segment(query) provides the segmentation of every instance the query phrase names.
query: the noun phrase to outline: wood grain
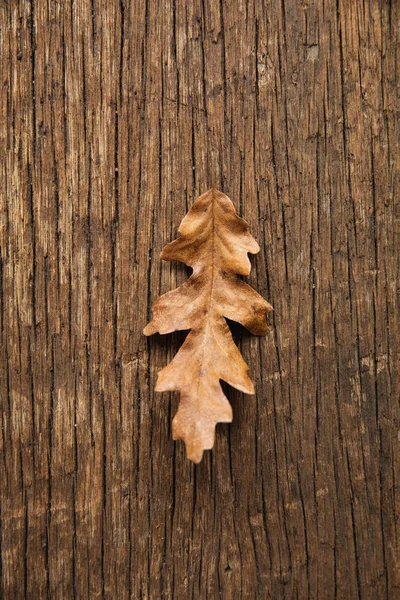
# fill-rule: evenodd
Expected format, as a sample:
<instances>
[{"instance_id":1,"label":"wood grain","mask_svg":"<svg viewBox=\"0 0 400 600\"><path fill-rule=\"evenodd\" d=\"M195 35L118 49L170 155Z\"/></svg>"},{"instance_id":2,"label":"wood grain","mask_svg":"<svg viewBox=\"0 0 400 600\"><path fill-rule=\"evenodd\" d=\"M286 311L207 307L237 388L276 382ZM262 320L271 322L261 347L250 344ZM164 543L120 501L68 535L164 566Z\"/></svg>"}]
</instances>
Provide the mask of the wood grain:
<instances>
[{"instance_id":1,"label":"wood grain","mask_svg":"<svg viewBox=\"0 0 400 600\"><path fill-rule=\"evenodd\" d=\"M357 599L396 599L400 596L399 405L399 98L398 85L400 4L394 0L281 0L231 1L137 0L4 0L0 6L1 173L0 350L0 596L6 600L92 598L148 600ZM142 335L153 300L188 277L183 266L159 261L160 249L175 237L179 223L197 195L214 186L230 196L261 246L248 281L274 306L268 338L244 337L239 345L256 386L255 397L228 390L235 423L217 426L216 448L197 467L186 461L184 444L172 442L171 421L177 407L177 395L153 393L157 371L171 359L183 341L181 333L149 340Z\"/></svg>"}]
</instances>

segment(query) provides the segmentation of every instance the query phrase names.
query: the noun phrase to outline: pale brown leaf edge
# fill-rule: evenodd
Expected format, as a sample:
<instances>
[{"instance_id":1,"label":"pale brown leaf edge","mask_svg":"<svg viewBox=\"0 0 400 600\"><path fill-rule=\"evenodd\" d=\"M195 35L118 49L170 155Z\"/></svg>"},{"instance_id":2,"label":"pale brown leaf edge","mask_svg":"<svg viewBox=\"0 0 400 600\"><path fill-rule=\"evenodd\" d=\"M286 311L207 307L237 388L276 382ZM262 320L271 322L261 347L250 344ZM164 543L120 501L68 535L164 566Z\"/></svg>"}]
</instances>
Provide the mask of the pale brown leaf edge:
<instances>
[{"instance_id":1,"label":"pale brown leaf edge","mask_svg":"<svg viewBox=\"0 0 400 600\"><path fill-rule=\"evenodd\" d=\"M230 199L221 192L211 189L197 199L179 227L180 236L174 241L165 246L161 254L163 260L178 260L193 268L192 276L178 288L163 295L152 305L153 319L144 329L144 335L151 335L157 332L164 334L179 330L191 330L184 343L172 361L159 373L156 388L158 392L180 390L180 406L173 420L173 439L184 439L188 458L196 463L200 463L204 450L213 448L216 422L232 422L232 409L220 385L221 379L244 393L254 394L254 387L248 375L248 368L232 338L226 318L239 322L256 335L265 335L267 330L266 313L272 309L271 305L237 276L249 274L251 268L248 253L256 254L260 247L250 234L247 222L238 216Z\"/></svg>"}]
</instances>

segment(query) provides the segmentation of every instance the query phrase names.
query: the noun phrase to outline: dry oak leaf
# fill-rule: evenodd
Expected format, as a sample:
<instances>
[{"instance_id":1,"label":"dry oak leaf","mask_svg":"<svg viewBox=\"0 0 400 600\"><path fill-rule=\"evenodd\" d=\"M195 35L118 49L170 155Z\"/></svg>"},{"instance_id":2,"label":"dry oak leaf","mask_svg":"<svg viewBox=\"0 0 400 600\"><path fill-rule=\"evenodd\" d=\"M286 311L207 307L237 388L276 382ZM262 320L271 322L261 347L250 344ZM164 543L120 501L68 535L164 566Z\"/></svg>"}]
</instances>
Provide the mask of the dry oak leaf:
<instances>
[{"instance_id":1,"label":"dry oak leaf","mask_svg":"<svg viewBox=\"0 0 400 600\"><path fill-rule=\"evenodd\" d=\"M200 463L204 450L213 448L216 423L232 421L232 409L221 388L220 379L244 393L254 394L254 387L248 375L248 367L234 342L225 318L239 322L256 335L265 335L267 330L266 313L272 309L271 305L254 290L240 279L237 275L249 275L251 268L248 253L258 253L259 246L249 232L247 222L238 216L230 199L218 190L211 189L197 199L180 225L178 238L164 247L160 257L166 261L178 260L193 268L193 272L189 279L178 288L163 295L153 305L153 319L144 329L144 335L165 334L178 330L191 330L182 346L169 365L159 372L156 388L158 392L180 390L180 406L173 420L173 439L184 439L188 458L196 463Z\"/></svg>"}]
</instances>

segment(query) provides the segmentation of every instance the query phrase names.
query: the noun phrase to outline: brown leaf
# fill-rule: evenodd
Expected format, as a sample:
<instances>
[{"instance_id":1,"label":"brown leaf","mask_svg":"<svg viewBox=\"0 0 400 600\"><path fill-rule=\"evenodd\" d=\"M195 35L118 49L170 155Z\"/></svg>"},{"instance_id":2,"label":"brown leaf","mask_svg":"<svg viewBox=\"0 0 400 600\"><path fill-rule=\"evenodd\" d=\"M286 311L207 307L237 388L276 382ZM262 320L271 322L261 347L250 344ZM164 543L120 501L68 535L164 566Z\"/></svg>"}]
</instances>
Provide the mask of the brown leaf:
<instances>
[{"instance_id":1,"label":"brown leaf","mask_svg":"<svg viewBox=\"0 0 400 600\"><path fill-rule=\"evenodd\" d=\"M204 450L213 448L216 422L232 422L232 409L221 388L220 378L243 393L254 394L254 387L248 375L248 368L232 338L226 318L239 322L256 335L263 335L267 332L266 313L273 308L237 275L249 275L251 267L248 254L259 252L259 246L249 232L247 222L238 217L230 199L221 192L211 189L197 199L180 225L178 238L163 248L161 258L165 260L178 260L193 268L192 276L178 288L163 295L153 304L153 320L143 329L146 336L157 332L164 334L179 330L191 330L182 346L170 364L159 373L156 388L158 392L180 390L180 405L173 422L173 438L185 440L188 458L197 463L201 461Z\"/></svg>"}]
</instances>

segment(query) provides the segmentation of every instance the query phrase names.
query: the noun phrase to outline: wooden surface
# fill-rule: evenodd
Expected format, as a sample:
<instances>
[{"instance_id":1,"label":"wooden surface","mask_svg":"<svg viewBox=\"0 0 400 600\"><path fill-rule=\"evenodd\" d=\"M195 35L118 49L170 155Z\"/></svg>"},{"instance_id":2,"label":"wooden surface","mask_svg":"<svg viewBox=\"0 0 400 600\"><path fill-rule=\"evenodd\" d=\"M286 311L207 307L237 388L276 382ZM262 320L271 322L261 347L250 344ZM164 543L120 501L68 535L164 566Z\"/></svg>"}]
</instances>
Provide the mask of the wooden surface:
<instances>
[{"instance_id":1,"label":"wooden surface","mask_svg":"<svg viewBox=\"0 0 400 600\"><path fill-rule=\"evenodd\" d=\"M400 457L398 280L399 276L399 99L398 88L400 3L395 0L132 1L124 0L4 0L0 6L1 172L0 525L0 596L5 599L256 600L400 598ZM214 185L229 195L260 244L249 281L274 306L267 338L243 337L240 347L256 386L255 397L227 391L235 413L233 425L219 425L215 447L197 468L186 460L183 443L171 440L171 419L177 407L177 395L153 393L157 373L176 352L183 339L182 333L147 340L142 334L155 298L187 278L185 266L160 262L160 248L175 237L179 223L196 196Z\"/></svg>"}]
</instances>

